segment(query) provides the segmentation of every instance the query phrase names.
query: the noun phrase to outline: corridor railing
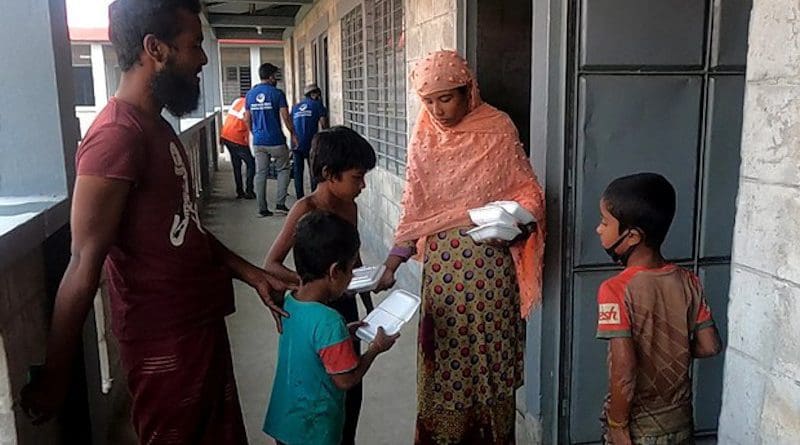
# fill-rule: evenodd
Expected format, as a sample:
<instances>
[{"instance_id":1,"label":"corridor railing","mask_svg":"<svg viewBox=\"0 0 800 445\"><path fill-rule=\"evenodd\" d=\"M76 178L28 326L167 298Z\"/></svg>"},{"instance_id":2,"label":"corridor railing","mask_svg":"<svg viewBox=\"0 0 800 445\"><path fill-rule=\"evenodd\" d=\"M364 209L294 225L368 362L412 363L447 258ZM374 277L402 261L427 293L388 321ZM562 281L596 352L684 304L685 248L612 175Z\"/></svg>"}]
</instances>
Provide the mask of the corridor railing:
<instances>
[{"instance_id":1,"label":"corridor railing","mask_svg":"<svg viewBox=\"0 0 800 445\"><path fill-rule=\"evenodd\" d=\"M193 180L193 187L201 210L209 198L213 188L213 177L218 165L219 128L221 117L220 112L215 112L180 133L180 138L187 152L191 168Z\"/></svg>"}]
</instances>

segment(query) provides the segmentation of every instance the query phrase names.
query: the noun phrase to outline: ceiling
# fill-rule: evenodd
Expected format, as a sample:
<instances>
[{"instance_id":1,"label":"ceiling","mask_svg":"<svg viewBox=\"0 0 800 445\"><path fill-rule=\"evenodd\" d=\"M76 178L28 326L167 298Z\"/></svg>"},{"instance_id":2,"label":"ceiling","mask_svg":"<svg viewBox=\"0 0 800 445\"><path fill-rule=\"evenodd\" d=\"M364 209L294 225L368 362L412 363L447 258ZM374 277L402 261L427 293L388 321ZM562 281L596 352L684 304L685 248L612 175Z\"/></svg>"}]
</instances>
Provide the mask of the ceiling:
<instances>
[{"instance_id":1,"label":"ceiling","mask_svg":"<svg viewBox=\"0 0 800 445\"><path fill-rule=\"evenodd\" d=\"M218 39L225 40L282 40L285 29L294 26L295 18L303 7L309 8L315 0L292 0L278 1L256 0L202 0L209 23L212 27Z\"/></svg>"}]
</instances>

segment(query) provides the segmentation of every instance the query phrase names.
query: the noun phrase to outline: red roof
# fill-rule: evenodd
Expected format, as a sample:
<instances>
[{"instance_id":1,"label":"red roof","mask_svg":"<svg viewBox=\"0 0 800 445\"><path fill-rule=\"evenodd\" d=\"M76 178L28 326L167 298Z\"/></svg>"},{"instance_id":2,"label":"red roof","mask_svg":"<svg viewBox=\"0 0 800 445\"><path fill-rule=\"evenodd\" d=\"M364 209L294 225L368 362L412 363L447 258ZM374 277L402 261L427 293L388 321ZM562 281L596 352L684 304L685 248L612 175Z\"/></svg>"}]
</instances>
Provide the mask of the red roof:
<instances>
[{"instance_id":1,"label":"red roof","mask_svg":"<svg viewBox=\"0 0 800 445\"><path fill-rule=\"evenodd\" d=\"M73 41L100 42L106 42L110 41L108 33L108 28L86 28L70 27L69 30L70 40Z\"/></svg>"}]
</instances>

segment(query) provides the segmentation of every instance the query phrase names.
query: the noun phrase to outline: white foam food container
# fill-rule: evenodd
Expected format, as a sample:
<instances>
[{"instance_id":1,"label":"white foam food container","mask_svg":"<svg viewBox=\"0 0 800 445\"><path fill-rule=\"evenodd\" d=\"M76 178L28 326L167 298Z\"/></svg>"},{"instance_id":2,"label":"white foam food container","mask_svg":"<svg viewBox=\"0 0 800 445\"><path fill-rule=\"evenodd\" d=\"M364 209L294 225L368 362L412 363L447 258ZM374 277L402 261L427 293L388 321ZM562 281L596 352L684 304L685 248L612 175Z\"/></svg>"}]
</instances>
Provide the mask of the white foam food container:
<instances>
[{"instance_id":1,"label":"white foam food container","mask_svg":"<svg viewBox=\"0 0 800 445\"><path fill-rule=\"evenodd\" d=\"M508 241L512 240L522 233L520 229L515 225L509 225L496 223L479 226L466 232L475 242L479 243L491 239Z\"/></svg>"},{"instance_id":2,"label":"white foam food container","mask_svg":"<svg viewBox=\"0 0 800 445\"><path fill-rule=\"evenodd\" d=\"M472 209L468 211L470 218L475 225L480 226L497 223L509 226L515 226L517 222L514 216L499 206L493 205L488 205L483 207Z\"/></svg>"},{"instance_id":3,"label":"white foam food container","mask_svg":"<svg viewBox=\"0 0 800 445\"><path fill-rule=\"evenodd\" d=\"M377 266L365 266L353 270L353 276L348 286L347 291L353 293L367 292L375 289L381 277L387 268L383 265Z\"/></svg>"},{"instance_id":4,"label":"white foam food container","mask_svg":"<svg viewBox=\"0 0 800 445\"><path fill-rule=\"evenodd\" d=\"M362 320L368 324L359 328L356 332L356 336L363 341L370 342L374 339L377 334L378 328L382 327L387 335L393 335L399 332L403 325L412 319L420 304L420 297L403 290L398 289L392 292L371 312Z\"/></svg>"},{"instance_id":5,"label":"white foam food container","mask_svg":"<svg viewBox=\"0 0 800 445\"><path fill-rule=\"evenodd\" d=\"M516 201L497 201L489 204L491 206L496 206L500 207L515 218L520 224L526 225L535 221L535 217L526 209Z\"/></svg>"}]
</instances>

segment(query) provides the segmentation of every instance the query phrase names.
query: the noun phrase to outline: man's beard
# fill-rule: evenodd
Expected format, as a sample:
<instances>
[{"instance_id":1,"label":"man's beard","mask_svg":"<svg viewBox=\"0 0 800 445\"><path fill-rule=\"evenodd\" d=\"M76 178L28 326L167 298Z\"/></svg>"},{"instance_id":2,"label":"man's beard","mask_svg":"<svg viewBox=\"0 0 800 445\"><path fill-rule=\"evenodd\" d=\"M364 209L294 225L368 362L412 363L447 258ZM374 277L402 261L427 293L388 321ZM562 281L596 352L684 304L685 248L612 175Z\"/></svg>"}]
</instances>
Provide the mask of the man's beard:
<instances>
[{"instance_id":1,"label":"man's beard","mask_svg":"<svg viewBox=\"0 0 800 445\"><path fill-rule=\"evenodd\" d=\"M200 94L199 84L194 82L194 77L189 77L179 72L175 64L173 59L169 59L163 69L155 74L151 80L150 85L155 99L174 115L178 117L183 116L197 108Z\"/></svg>"}]
</instances>

